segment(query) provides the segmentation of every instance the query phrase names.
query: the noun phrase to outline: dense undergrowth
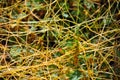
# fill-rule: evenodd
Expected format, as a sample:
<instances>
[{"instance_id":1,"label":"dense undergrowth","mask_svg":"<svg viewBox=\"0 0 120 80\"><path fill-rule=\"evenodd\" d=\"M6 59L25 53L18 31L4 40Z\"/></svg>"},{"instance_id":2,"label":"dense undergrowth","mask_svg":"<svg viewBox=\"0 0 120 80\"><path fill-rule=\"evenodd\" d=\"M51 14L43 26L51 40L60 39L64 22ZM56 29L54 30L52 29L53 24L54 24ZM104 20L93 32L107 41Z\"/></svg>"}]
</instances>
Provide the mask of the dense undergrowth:
<instances>
[{"instance_id":1,"label":"dense undergrowth","mask_svg":"<svg viewBox=\"0 0 120 80\"><path fill-rule=\"evenodd\" d=\"M119 80L120 78L120 24L119 20L120 16L120 9L119 11L120 5L119 0L0 0L0 80Z\"/></svg>"}]
</instances>

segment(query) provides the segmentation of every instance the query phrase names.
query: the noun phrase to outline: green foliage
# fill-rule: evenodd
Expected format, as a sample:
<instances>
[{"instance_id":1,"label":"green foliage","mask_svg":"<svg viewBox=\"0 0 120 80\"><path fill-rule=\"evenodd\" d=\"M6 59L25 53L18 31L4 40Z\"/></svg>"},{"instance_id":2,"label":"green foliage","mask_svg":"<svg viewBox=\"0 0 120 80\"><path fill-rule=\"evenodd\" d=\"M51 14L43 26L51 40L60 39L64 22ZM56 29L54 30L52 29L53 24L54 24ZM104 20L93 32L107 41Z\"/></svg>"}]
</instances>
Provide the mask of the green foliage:
<instances>
[{"instance_id":1,"label":"green foliage","mask_svg":"<svg viewBox=\"0 0 120 80\"><path fill-rule=\"evenodd\" d=\"M19 47L13 46L10 50L10 54L13 58L19 56L20 54L23 49Z\"/></svg>"},{"instance_id":2,"label":"green foliage","mask_svg":"<svg viewBox=\"0 0 120 80\"><path fill-rule=\"evenodd\" d=\"M98 0L1 0L0 3L0 80L17 80L15 79L22 80L104 80L109 80L107 79L118 80L120 77L120 68L119 64L120 60L120 41L119 16L120 16L119 11L120 5L119 1L115 0L107 0L109 1L103 0L104 1Z\"/></svg>"},{"instance_id":3,"label":"green foliage","mask_svg":"<svg viewBox=\"0 0 120 80\"><path fill-rule=\"evenodd\" d=\"M82 76L81 72L79 70L75 70L74 72L68 74L69 78L69 80L80 80Z\"/></svg>"}]
</instances>

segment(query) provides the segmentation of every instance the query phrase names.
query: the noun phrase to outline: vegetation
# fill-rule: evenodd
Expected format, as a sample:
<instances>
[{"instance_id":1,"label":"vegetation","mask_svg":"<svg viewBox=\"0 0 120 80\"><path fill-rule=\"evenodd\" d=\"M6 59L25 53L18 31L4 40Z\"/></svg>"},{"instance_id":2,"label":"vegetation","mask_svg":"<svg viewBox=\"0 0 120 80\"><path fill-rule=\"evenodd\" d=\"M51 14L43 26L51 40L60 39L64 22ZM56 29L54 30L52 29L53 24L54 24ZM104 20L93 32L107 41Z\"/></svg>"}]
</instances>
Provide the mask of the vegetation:
<instances>
[{"instance_id":1,"label":"vegetation","mask_svg":"<svg viewBox=\"0 0 120 80\"><path fill-rule=\"evenodd\" d=\"M0 80L118 80L120 77L120 22L119 17L120 19L120 0L0 0Z\"/></svg>"}]
</instances>

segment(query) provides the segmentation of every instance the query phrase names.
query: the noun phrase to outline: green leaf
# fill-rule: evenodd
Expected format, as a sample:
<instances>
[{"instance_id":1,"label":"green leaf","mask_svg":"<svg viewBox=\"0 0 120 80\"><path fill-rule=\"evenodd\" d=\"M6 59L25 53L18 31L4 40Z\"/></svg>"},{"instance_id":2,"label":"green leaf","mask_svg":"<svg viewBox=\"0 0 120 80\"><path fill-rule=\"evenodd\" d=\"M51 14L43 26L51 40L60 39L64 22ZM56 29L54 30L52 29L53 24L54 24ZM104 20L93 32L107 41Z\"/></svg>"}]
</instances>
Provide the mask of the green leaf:
<instances>
[{"instance_id":1,"label":"green leaf","mask_svg":"<svg viewBox=\"0 0 120 80\"><path fill-rule=\"evenodd\" d=\"M44 0L35 0L35 2L44 2Z\"/></svg>"},{"instance_id":2,"label":"green leaf","mask_svg":"<svg viewBox=\"0 0 120 80\"><path fill-rule=\"evenodd\" d=\"M70 16L66 13L61 14L64 16L62 17L68 18Z\"/></svg>"},{"instance_id":3,"label":"green leaf","mask_svg":"<svg viewBox=\"0 0 120 80\"><path fill-rule=\"evenodd\" d=\"M70 39L71 40L67 40L65 46L70 47L74 46L73 45L74 40Z\"/></svg>"},{"instance_id":4,"label":"green leaf","mask_svg":"<svg viewBox=\"0 0 120 80\"><path fill-rule=\"evenodd\" d=\"M62 54L59 52L57 52L53 55L56 59L56 57L60 57Z\"/></svg>"},{"instance_id":5,"label":"green leaf","mask_svg":"<svg viewBox=\"0 0 120 80\"><path fill-rule=\"evenodd\" d=\"M80 80L78 79L82 78L81 72L79 70L75 70L74 72L69 74L68 77L69 75L69 80Z\"/></svg>"},{"instance_id":6,"label":"green leaf","mask_svg":"<svg viewBox=\"0 0 120 80\"><path fill-rule=\"evenodd\" d=\"M20 54L22 50L20 47L14 46L10 49L10 53L12 57L17 57L19 54L20 56Z\"/></svg>"},{"instance_id":7,"label":"green leaf","mask_svg":"<svg viewBox=\"0 0 120 80\"><path fill-rule=\"evenodd\" d=\"M55 65L53 65L55 64L49 65L49 68L55 69L59 68Z\"/></svg>"}]
</instances>

